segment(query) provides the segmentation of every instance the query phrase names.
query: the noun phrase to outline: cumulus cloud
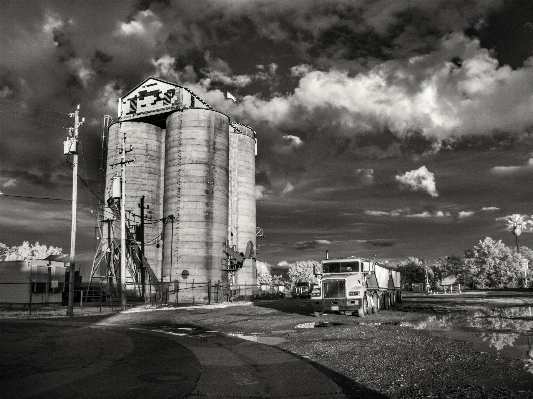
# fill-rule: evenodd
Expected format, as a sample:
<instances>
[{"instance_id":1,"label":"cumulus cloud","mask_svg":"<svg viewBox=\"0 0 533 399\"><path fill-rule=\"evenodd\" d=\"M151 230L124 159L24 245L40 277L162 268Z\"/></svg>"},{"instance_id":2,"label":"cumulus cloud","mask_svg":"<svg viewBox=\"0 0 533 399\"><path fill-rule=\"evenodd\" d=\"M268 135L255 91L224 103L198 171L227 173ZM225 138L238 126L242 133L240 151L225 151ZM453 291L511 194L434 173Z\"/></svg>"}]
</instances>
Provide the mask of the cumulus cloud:
<instances>
[{"instance_id":1,"label":"cumulus cloud","mask_svg":"<svg viewBox=\"0 0 533 399\"><path fill-rule=\"evenodd\" d=\"M433 52L405 59L382 62L368 70L354 75L342 70L313 70L310 66L302 65L292 69L293 75L298 78L298 85L292 94L274 97L266 101L253 97L245 98L236 111L244 119L250 118L269 121L275 126L293 125L298 121L312 121L316 124L335 126L331 134L347 137L388 130L400 138L419 131L424 138L441 139L465 135L487 135L499 130L518 133L533 123L529 93L533 91L533 62L516 71L500 65L488 50L481 48L479 41L460 34L452 34L442 38L438 49ZM428 151L437 151L441 146L428 142ZM323 119L329 113L330 119Z\"/></svg>"},{"instance_id":2,"label":"cumulus cloud","mask_svg":"<svg viewBox=\"0 0 533 399\"><path fill-rule=\"evenodd\" d=\"M265 187L260 185L256 185L255 188L255 196L256 200L267 198L268 196L266 192L266 188Z\"/></svg>"},{"instance_id":3,"label":"cumulus cloud","mask_svg":"<svg viewBox=\"0 0 533 399\"><path fill-rule=\"evenodd\" d=\"M460 211L458 214L458 218L461 218L459 219L470 217L474 215L476 213L473 211Z\"/></svg>"},{"instance_id":4,"label":"cumulus cloud","mask_svg":"<svg viewBox=\"0 0 533 399\"><path fill-rule=\"evenodd\" d=\"M3 186L1 187L7 187L5 188L14 187L17 185L17 179L10 179L1 185Z\"/></svg>"},{"instance_id":5,"label":"cumulus cloud","mask_svg":"<svg viewBox=\"0 0 533 399\"><path fill-rule=\"evenodd\" d=\"M500 210L500 208L491 206L492 207L484 207L480 210L483 211L495 211Z\"/></svg>"},{"instance_id":6,"label":"cumulus cloud","mask_svg":"<svg viewBox=\"0 0 533 399\"><path fill-rule=\"evenodd\" d=\"M149 42L155 44L159 33L163 26L163 24L153 12L149 10L145 10L137 13L132 20L127 23L121 22L118 24L118 28L115 32L115 36L136 37Z\"/></svg>"},{"instance_id":7,"label":"cumulus cloud","mask_svg":"<svg viewBox=\"0 0 533 399\"><path fill-rule=\"evenodd\" d=\"M297 149L302 147L304 143L300 137L293 135L284 134L283 137L283 141L287 147L284 148L289 149Z\"/></svg>"},{"instance_id":8,"label":"cumulus cloud","mask_svg":"<svg viewBox=\"0 0 533 399\"><path fill-rule=\"evenodd\" d=\"M442 218L451 216L450 212L437 211L435 212L424 211L424 212L416 214L412 214L406 215L406 217L415 218Z\"/></svg>"},{"instance_id":9,"label":"cumulus cloud","mask_svg":"<svg viewBox=\"0 0 533 399\"><path fill-rule=\"evenodd\" d=\"M289 182L288 181L285 187L282 192L282 195L285 195L293 191L294 190L294 186Z\"/></svg>"},{"instance_id":10,"label":"cumulus cloud","mask_svg":"<svg viewBox=\"0 0 533 399\"><path fill-rule=\"evenodd\" d=\"M382 211L366 210L365 213L366 214L373 216L390 216L390 212Z\"/></svg>"},{"instance_id":11,"label":"cumulus cloud","mask_svg":"<svg viewBox=\"0 0 533 399\"><path fill-rule=\"evenodd\" d=\"M435 181L434 174L429 171L424 165L418 169L407 172L404 174L395 176L395 180L399 182L401 187L409 188L414 191L422 191L426 192L433 197L438 197Z\"/></svg>"},{"instance_id":12,"label":"cumulus cloud","mask_svg":"<svg viewBox=\"0 0 533 399\"><path fill-rule=\"evenodd\" d=\"M386 211L366 210L365 214L372 216L382 216L397 217L420 218L446 218L451 217L451 213L448 211L443 211L439 210L435 211L424 211L420 213L411 213L410 207L403 209L397 209L390 211Z\"/></svg>"},{"instance_id":13,"label":"cumulus cloud","mask_svg":"<svg viewBox=\"0 0 533 399\"><path fill-rule=\"evenodd\" d=\"M409 208L404 208L406 209L397 209L390 211L385 211L367 210L366 209L365 214L373 216L385 216L398 217L403 215L407 215L411 212Z\"/></svg>"},{"instance_id":14,"label":"cumulus cloud","mask_svg":"<svg viewBox=\"0 0 533 399\"><path fill-rule=\"evenodd\" d=\"M527 163L526 165L516 166L496 166L491 169L491 172L495 174L512 174L517 172L521 172L531 170L533 167L533 158L530 158Z\"/></svg>"},{"instance_id":15,"label":"cumulus cloud","mask_svg":"<svg viewBox=\"0 0 533 399\"><path fill-rule=\"evenodd\" d=\"M372 185L374 182L374 170L372 169L357 169L355 173L355 176L359 183L363 185Z\"/></svg>"}]
</instances>

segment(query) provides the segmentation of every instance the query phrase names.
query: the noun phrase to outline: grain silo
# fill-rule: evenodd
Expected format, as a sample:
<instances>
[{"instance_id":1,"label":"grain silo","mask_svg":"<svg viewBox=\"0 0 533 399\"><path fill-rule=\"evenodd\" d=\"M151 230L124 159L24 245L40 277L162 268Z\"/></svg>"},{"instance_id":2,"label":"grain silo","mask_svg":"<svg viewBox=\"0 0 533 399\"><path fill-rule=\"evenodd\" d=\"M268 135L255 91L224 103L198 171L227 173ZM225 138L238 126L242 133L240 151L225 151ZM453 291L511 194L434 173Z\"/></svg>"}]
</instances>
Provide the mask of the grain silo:
<instances>
[{"instance_id":1,"label":"grain silo","mask_svg":"<svg viewBox=\"0 0 533 399\"><path fill-rule=\"evenodd\" d=\"M256 245L256 210L255 187L255 162L256 134L254 130L247 126L231 122L229 130L229 138L230 142L229 151L230 166L229 181L230 198L229 217L229 243L239 252L245 253L248 243L252 242L254 249ZM246 259L242 268L236 273L235 284L256 285L256 270L255 259Z\"/></svg>"},{"instance_id":2,"label":"grain silo","mask_svg":"<svg viewBox=\"0 0 533 399\"><path fill-rule=\"evenodd\" d=\"M249 242L256 244L255 169L256 134L250 127L234 123L230 125L228 116L217 111L185 87L150 76L119 100L118 122L110 126L107 145L106 201L110 198L114 180L120 179L120 168L122 140L126 133L126 150L134 149L125 156L128 163L126 167L126 202L125 207L130 228L140 224L140 199L144 195L145 213L145 255L152 271L153 282L178 282L184 296L191 283L205 284L209 281L251 286L256 282L255 260L246 258L242 268L234 270L239 251L245 253ZM120 223L116 220L108 226L115 226L111 236L118 240ZM129 252L143 244L132 240L127 243ZM103 244L107 239L105 233L98 253L105 251ZM172 291L177 285L167 286Z\"/></svg>"},{"instance_id":3,"label":"grain silo","mask_svg":"<svg viewBox=\"0 0 533 399\"><path fill-rule=\"evenodd\" d=\"M229 117L212 109L187 108L172 114L167 118L166 133L163 213L174 217L173 223L167 223L164 230L164 281L173 281L181 279L181 275L185 269L188 273L187 283L193 281L205 283L209 280L216 282L222 279L222 260L224 256L224 243L227 237L228 221Z\"/></svg>"},{"instance_id":4,"label":"grain silo","mask_svg":"<svg viewBox=\"0 0 533 399\"><path fill-rule=\"evenodd\" d=\"M140 225L140 207L141 197L144 197L145 214L144 237L148 245L145 246L145 256L154 272L160 273L161 265L161 248L156 247L157 239L161 232L162 223L157 221L163 214L162 204L163 186L162 162L164 153L164 130L152 124L134 121L136 122L118 122L109 127L107 170L106 175L107 189L106 198L111 196L113 180L120 179L120 168L122 141L125 133L128 151L131 145L132 151L127 154L127 158L135 161L127 165L126 182L126 202L125 206L127 218L130 226ZM117 240L120 236L120 222L115 219L113 236ZM107 229L104 229L104 243L107 239Z\"/></svg>"}]
</instances>

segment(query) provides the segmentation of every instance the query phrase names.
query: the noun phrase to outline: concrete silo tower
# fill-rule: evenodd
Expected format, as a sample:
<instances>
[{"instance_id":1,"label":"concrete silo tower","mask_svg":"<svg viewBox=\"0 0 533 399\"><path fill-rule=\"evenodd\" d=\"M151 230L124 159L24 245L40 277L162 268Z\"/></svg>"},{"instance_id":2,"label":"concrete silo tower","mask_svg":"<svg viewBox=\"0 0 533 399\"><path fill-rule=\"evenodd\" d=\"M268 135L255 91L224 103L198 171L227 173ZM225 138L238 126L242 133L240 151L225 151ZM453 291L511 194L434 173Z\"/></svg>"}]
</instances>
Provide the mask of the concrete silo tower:
<instances>
[{"instance_id":1,"label":"concrete silo tower","mask_svg":"<svg viewBox=\"0 0 533 399\"><path fill-rule=\"evenodd\" d=\"M256 245L256 210L255 187L255 160L256 134L254 130L247 126L236 123L230 123L229 134L230 145L229 150L230 163L229 184L230 205L229 210L229 243L239 252L245 253L250 241L255 252ZM243 266L235 275L235 284L256 285L256 276L255 253L252 258L245 259Z\"/></svg>"},{"instance_id":2,"label":"concrete silo tower","mask_svg":"<svg viewBox=\"0 0 533 399\"><path fill-rule=\"evenodd\" d=\"M167 118L165 162L164 199L163 212L174 217L173 225L166 224L164 235L164 274L170 282L178 279L177 272L182 273L185 269L189 274L188 281L204 282L221 280L224 243L227 237L228 221L228 163L229 155L228 150L229 140L228 131L229 119L226 115L210 109L200 108L189 108L174 113Z\"/></svg>"},{"instance_id":3,"label":"concrete silo tower","mask_svg":"<svg viewBox=\"0 0 533 399\"><path fill-rule=\"evenodd\" d=\"M140 206L141 198L144 197L145 214L144 233L144 238L147 243L144 254L149 264L158 276L162 259L161 248L156 245L158 241L157 237L161 235L162 223L157 221L163 214L162 200L163 194L163 164L165 132L159 127L149 123L135 121L116 122L109 128L107 169L106 176L107 187L106 192L106 198L112 196L112 187L114 179L120 180L120 171L121 149L123 137L125 135L128 148L131 144L132 150L127 156L135 161L127 165L125 205L126 213L130 226L140 225ZM120 237L120 225L117 219L114 223L114 237ZM104 241L107 240L107 230L104 228Z\"/></svg>"}]
</instances>

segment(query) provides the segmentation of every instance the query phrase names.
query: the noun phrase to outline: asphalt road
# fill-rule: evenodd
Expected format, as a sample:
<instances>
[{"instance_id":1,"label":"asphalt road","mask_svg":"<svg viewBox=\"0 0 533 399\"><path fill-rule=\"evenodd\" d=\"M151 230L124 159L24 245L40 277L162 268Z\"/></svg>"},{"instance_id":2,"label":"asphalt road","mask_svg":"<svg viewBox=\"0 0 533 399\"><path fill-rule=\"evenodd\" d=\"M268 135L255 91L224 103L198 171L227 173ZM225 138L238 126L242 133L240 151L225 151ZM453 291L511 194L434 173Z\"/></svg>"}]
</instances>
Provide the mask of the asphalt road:
<instances>
[{"instance_id":1,"label":"asphalt road","mask_svg":"<svg viewBox=\"0 0 533 399\"><path fill-rule=\"evenodd\" d=\"M0 361L0 393L2 398L184 398L239 398L262 397L285 398L345 398L341 388L327 376L305 361L278 348L210 332L193 330L187 326L173 325L171 329L166 325L131 326L96 318L77 318L56 320L0 320L0 351L3 355Z\"/></svg>"}]
</instances>

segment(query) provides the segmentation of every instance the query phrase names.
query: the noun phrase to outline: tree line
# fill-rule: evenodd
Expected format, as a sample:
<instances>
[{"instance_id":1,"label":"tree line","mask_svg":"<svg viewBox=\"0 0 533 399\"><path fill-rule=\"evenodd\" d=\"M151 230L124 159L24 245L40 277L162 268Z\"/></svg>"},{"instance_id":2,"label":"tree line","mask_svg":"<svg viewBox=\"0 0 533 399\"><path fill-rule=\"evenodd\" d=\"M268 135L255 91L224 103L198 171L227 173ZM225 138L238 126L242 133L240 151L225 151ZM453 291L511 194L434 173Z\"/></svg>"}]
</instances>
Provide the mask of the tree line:
<instances>
[{"instance_id":1,"label":"tree line","mask_svg":"<svg viewBox=\"0 0 533 399\"><path fill-rule=\"evenodd\" d=\"M0 261L30 260L33 259L45 259L51 255L58 255L62 254L62 248L50 246L42 245L37 242L34 244L30 244L29 241L24 241L22 245L9 247L1 242L0 245Z\"/></svg>"},{"instance_id":2,"label":"tree line","mask_svg":"<svg viewBox=\"0 0 533 399\"><path fill-rule=\"evenodd\" d=\"M472 248L466 250L463 257L455 256L446 256L427 262L412 256L394 265L388 263L387 267L401 272L402 284L406 288L410 288L413 283L423 283L428 282L433 289L439 289L447 277L451 277L455 284L460 284L464 287L469 287L475 289L500 288L513 288L533 286L528 278L528 266L533 264L533 251L524 245L517 249L506 246L502 241L487 237ZM258 283L269 285L276 284L285 286L290 289L298 282L317 282L314 272L314 266L321 262L310 260L294 262L288 265L288 279L271 274L270 267L264 262L258 262Z\"/></svg>"}]
</instances>

